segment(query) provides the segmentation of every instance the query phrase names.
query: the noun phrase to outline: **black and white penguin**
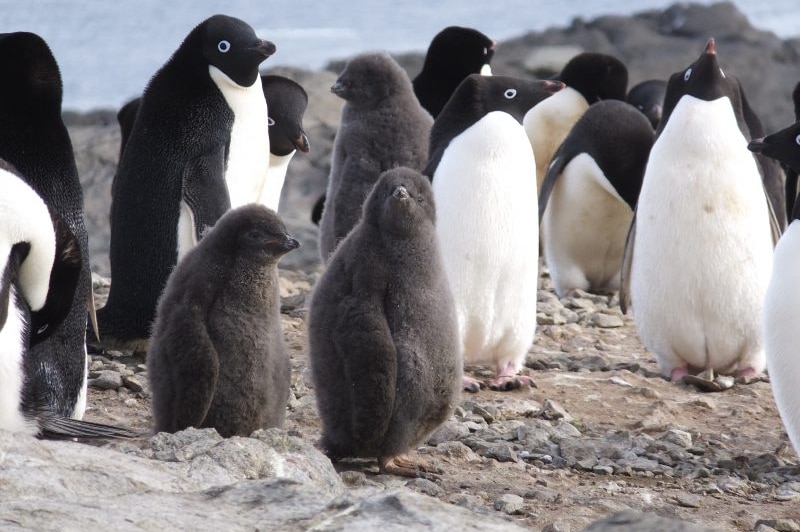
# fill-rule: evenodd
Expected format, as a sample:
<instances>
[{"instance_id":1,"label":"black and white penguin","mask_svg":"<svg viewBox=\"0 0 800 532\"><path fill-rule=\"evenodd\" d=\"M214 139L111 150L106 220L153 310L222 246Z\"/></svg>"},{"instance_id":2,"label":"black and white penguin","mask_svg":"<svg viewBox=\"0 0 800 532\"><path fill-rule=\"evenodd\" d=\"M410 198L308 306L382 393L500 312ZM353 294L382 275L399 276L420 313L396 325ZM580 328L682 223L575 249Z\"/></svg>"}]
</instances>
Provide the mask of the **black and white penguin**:
<instances>
[{"instance_id":1,"label":"black and white penguin","mask_svg":"<svg viewBox=\"0 0 800 532\"><path fill-rule=\"evenodd\" d=\"M125 146L115 178L110 220L111 224L110 259L112 284L106 306L98 312L101 341L105 347L145 350L158 299L170 272L177 262L233 203L257 201L267 168L269 148L266 102L261 88L258 65L276 50L274 45L257 37L251 27L241 20L216 14L193 29L170 59L153 77L144 91L130 136ZM246 182L252 177L258 184Z\"/></svg>"},{"instance_id":2,"label":"black and white penguin","mask_svg":"<svg viewBox=\"0 0 800 532\"><path fill-rule=\"evenodd\" d=\"M538 274L538 220L536 204L537 191L532 176L535 169L534 155L521 123L523 117L529 109L563 87L561 82L526 80L502 76L471 75L462 82L436 120L431 133L431 159L424 172L432 178L434 196L437 203L437 226L445 268L455 302L459 328L459 342L465 364L492 363L497 375L488 383L494 389L506 389L533 384L530 378L517 375L535 336ZM476 392L481 383L465 376L464 388Z\"/></svg>"},{"instance_id":3,"label":"black and white penguin","mask_svg":"<svg viewBox=\"0 0 800 532\"><path fill-rule=\"evenodd\" d=\"M710 39L700 57L683 71L673 74L668 82L662 123L649 157L626 252L626 263L623 268L623 289L628 290L640 339L656 356L662 373L674 381L696 371L727 373L745 377L761 374L765 364L762 336L762 307L772 265L774 236L767 199L756 160L747 149L747 139L738 125L744 121L738 82L726 76L719 63L714 39ZM621 294L622 304L627 296Z\"/></svg>"},{"instance_id":4,"label":"black and white penguin","mask_svg":"<svg viewBox=\"0 0 800 532\"><path fill-rule=\"evenodd\" d=\"M654 140L654 132L647 118L632 105L615 99L594 103L577 122L555 154L540 191L539 208L546 262L555 291L561 298L576 289L599 293L609 293L619 289L623 252L650 150Z\"/></svg>"},{"instance_id":5,"label":"black and white penguin","mask_svg":"<svg viewBox=\"0 0 800 532\"><path fill-rule=\"evenodd\" d=\"M270 146L270 154L268 174L258 202L277 212L289 163L297 150L307 153L310 147L308 138L302 126L302 121L308 102L308 95L301 85L290 79L277 75L261 75L263 93L267 103Z\"/></svg>"},{"instance_id":6,"label":"black and white penguin","mask_svg":"<svg viewBox=\"0 0 800 532\"><path fill-rule=\"evenodd\" d=\"M663 112L663 104L667 83L665 80L657 79L651 79L639 83L633 86L628 92L626 99L627 102L636 108L648 118L654 130L658 128Z\"/></svg>"},{"instance_id":7,"label":"black and white penguin","mask_svg":"<svg viewBox=\"0 0 800 532\"><path fill-rule=\"evenodd\" d=\"M625 100L628 77L627 67L618 59L606 54L585 52L573 57L563 68L561 72L556 78L566 85L565 89L530 110L524 118L523 123L535 155L537 167L536 171L537 185L539 189L555 152L573 126L591 104L607 99Z\"/></svg>"},{"instance_id":8,"label":"black and white penguin","mask_svg":"<svg viewBox=\"0 0 800 532\"><path fill-rule=\"evenodd\" d=\"M800 359L796 354L800 339L797 324L800 317L800 273L797 267L800 261L800 202L795 201L789 225L775 247L772 272L764 303L764 339L767 369L769 373L772 391L782 420L796 453L800 456L800 396L796 388L800 372ZM794 124L764 138L751 141L748 148L777 160L796 172L800 172L800 119Z\"/></svg>"},{"instance_id":9,"label":"black and white penguin","mask_svg":"<svg viewBox=\"0 0 800 532\"><path fill-rule=\"evenodd\" d=\"M413 92L411 82L405 70L387 53L365 53L351 59L330 90L345 100L334 144L325 202L319 229L319 248L321 257L325 263L337 245L357 223L361 215L362 205L381 173L395 167L404 166L420 170L427 160L430 130L433 120L421 106Z\"/></svg>"},{"instance_id":10,"label":"black and white penguin","mask_svg":"<svg viewBox=\"0 0 800 532\"><path fill-rule=\"evenodd\" d=\"M478 30L472 28L456 26L449 26L440 31L432 40L427 50L422 69L412 82L414 91L420 103L435 119L463 79L471 74L491 75L490 63L494 54L496 43Z\"/></svg>"},{"instance_id":11,"label":"black and white penguin","mask_svg":"<svg viewBox=\"0 0 800 532\"><path fill-rule=\"evenodd\" d=\"M46 42L36 34L24 32L0 34L0 69L5 73L0 87L0 158L13 165L27 183L66 224L77 239L81 261L80 276L77 287L69 296L71 303L69 315L50 333L48 338L31 347L26 358L26 401L36 401L23 406L28 410L47 410L50 414L64 418L82 418L86 404L87 363L86 344L87 312L91 286L87 231L85 227L83 196L70 139L61 117L62 85L58 65Z\"/></svg>"},{"instance_id":12,"label":"black and white penguin","mask_svg":"<svg viewBox=\"0 0 800 532\"><path fill-rule=\"evenodd\" d=\"M310 301L308 323L309 357L319 413L323 424L322 447L332 459L351 457L377 457L382 472L411 476L433 469L405 456L451 415L459 400L461 369L458 334L453 302L443 267L435 227L435 206L429 181L416 171L406 168L396 168L383 173L364 204L362 218L340 244L315 287Z\"/></svg>"},{"instance_id":13,"label":"black and white penguin","mask_svg":"<svg viewBox=\"0 0 800 532\"><path fill-rule=\"evenodd\" d=\"M179 263L170 277L159 305L147 360L152 397L155 431L175 432L190 427L214 427L224 438L235 435L247 436L257 429L282 426L289 394L290 364L281 327L277 262L284 254L298 247L298 242L287 234L285 226L277 214L260 204L250 204L227 212L198 244Z\"/></svg>"}]
</instances>

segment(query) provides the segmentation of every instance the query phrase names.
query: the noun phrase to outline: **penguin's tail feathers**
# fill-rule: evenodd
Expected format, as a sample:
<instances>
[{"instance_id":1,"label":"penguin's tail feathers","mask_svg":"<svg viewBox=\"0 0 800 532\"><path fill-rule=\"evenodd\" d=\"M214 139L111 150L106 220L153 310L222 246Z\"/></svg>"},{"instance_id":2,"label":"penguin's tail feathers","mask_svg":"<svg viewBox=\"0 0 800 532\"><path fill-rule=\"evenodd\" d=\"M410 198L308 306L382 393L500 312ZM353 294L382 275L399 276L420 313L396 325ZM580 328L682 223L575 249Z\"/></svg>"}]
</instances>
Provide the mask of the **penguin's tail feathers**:
<instances>
[{"instance_id":1,"label":"penguin's tail feathers","mask_svg":"<svg viewBox=\"0 0 800 532\"><path fill-rule=\"evenodd\" d=\"M109 438L132 439L146 435L127 428L80 420L59 416L50 412L39 412L36 416L36 420L39 431L39 437L49 439L66 439L71 438L88 439Z\"/></svg>"}]
</instances>

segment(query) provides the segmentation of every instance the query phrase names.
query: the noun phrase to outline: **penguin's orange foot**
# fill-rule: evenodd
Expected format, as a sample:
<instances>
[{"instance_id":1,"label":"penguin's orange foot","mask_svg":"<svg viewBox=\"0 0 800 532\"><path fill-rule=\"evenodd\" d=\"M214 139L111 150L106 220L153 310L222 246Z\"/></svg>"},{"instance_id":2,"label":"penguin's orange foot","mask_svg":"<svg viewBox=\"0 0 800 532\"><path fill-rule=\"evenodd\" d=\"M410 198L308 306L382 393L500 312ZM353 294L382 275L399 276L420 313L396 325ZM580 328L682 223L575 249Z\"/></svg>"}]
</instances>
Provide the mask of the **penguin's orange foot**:
<instances>
[{"instance_id":1,"label":"penguin's orange foot","mask_svg":"<svg viewBox=\"0 0 800 532\"><path fill-rule=\"evenodd\" d=\"M443 473L441 469L419 458L413 459L406 454L389 457L379 457L378 460L381 473L413 478L425 478L429 480L434 480L439 475Z\"/></svg>"}]
</instances>

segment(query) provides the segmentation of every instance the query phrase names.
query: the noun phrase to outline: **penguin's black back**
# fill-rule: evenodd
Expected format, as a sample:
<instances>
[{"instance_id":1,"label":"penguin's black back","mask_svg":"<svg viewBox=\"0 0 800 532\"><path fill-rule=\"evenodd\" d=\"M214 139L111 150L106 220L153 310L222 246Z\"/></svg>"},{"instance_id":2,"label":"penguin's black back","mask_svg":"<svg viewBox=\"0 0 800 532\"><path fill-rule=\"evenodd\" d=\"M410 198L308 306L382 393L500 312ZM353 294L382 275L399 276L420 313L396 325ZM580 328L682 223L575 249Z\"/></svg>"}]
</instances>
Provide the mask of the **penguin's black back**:
<instances>
[{"instance_id":1,"label":"penguin's black back","mask_svg":"<svg viewBox=\"0 0 800 532\"><path fill-rule=\"evenodd\" d=\"M66 223L78 240L82 263L79 282L72 298L72 307L69 314L48 339L31 348L26 359L26 398L36 397L37 406L46 408L66 418L73 414L85 375L85 336L87 320L87 301L90 291L90 272L87 231L85 227L83 195L69 135L61 118L62 84L57 63L45 41L33 33L18 32L0 35L0 66L4 73L4 81L0 85L0 156L16 167L23 178ZM27 400L23 408L34 408Z\"/></svg>"}]
</instances>

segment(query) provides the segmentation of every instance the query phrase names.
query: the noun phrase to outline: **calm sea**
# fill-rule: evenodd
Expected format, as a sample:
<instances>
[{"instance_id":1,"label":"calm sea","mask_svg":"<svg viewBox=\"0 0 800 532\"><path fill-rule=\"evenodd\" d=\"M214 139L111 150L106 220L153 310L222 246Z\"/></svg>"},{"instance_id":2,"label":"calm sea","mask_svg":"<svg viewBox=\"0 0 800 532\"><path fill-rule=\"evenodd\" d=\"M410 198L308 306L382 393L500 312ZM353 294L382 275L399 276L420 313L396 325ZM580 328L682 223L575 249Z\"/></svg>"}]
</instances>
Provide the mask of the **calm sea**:
<instances>
[{"instance_id":1,"label":"calm sea","mask_svg":"<svg viewBox=\"0 0 800 532\"><path fill-rule=\"evenodd\" d=\"M394 52L424 51L432 37L446 25L472 26L497 40L520 36L528 31L566 25L575 17L591 18L604 14L624 14L671 5L670 0L483 0L479 2L460 0L395 0L391 4L365 0L287 2L242 0L118 0L0 0L0 32L25 30L40 34L50 45L60 66L64 83L64 108L83 110L101 107L116 108L131 97L140 93L151 76L166 60L195 25L212 14L224 13L246 20L261 37L273 41L279 51L263 65L288 65L318 69L332 59L345 58L361 51L382 49ZM800 11L795 0L772 0L766 1L736 0L737 5L757 27L770 30L782 37L800 36Z\"/></svg>"}]
</instances>

